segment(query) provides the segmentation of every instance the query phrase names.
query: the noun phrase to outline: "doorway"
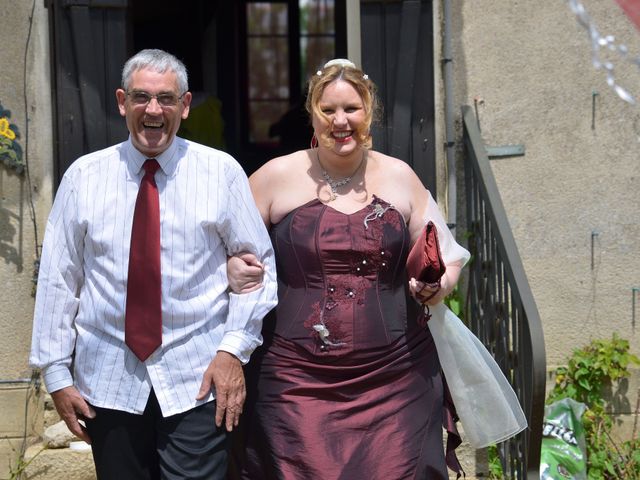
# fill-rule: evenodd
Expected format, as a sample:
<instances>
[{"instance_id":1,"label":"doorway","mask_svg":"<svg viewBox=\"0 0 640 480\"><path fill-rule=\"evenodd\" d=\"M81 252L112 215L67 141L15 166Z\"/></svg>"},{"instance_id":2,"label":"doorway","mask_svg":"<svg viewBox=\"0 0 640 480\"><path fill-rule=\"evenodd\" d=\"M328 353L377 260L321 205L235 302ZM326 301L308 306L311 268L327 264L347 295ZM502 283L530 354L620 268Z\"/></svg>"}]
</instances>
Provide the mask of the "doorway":
<instances>
[{"instance_id":1,"label":"doorway","mask_svg":"<svg viewBox=\"0 0 640 480\"><path fill-rule=\"evenodd\" d=\"M49 0L52 51L53 91L55 103L57 182L72 162L81 155L124 140L127 134L125 126L117 110L113 91L120 86L120 70L129 56L144 48L159 48L171 52L184 62L189 73L190 90L194 93L193 108L179 135L225 150L235 157L249 175L270 158L308 145L311 134L306 118L301 112L306 78L328 59L346 55L346 0L185 0L179 1L135 0L88 1L84 0Z\"/></svg>"}]
</instances>

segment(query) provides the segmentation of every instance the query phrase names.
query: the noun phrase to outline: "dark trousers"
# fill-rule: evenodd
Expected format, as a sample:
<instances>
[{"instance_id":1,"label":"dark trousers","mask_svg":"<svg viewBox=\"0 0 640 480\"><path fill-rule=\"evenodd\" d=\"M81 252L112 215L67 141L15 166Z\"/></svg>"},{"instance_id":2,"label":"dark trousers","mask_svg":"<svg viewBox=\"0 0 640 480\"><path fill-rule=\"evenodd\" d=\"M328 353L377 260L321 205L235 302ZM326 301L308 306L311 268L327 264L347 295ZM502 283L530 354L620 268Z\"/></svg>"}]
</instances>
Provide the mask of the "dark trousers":
<instances>
[{"instance_id":1,"label":"dark trousers","mask_svg":"<svg viewBox=\"0 0 640 480\"><path fill-rule=\"evenodd\" d=\"M96 419L85 421L92 444L92 449L98 480L175 480L182 479L223 480L226 474L229 442L226 430L215 426L215 400L183 413L163 418L153 390L142 415L95 407Z\"/></svg>"}]
</instances>

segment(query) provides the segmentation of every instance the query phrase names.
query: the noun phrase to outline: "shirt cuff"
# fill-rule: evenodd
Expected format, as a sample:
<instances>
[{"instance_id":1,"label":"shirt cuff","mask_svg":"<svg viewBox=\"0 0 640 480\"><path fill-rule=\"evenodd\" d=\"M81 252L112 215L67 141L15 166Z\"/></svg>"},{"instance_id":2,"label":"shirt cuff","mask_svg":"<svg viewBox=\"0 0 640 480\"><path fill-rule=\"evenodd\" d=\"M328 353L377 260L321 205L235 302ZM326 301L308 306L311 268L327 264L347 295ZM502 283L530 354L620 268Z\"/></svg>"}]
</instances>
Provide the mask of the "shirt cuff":
<instances>
[{"instance_id":1,"label":"shirt cuff","mask_svg":"<svg viewBox=\"0 0 640 480\"><path fill-rule=\"evenodd\" d=\"M66 365L54 364L43 369L43 377L46 388L49 393L68 387L73 386L73 379L70 370Z\"/></svg>"},{"instance_id":2,"label":"shirt cuff","mask_svg":"<svg viewBox=\"0 0 640 480\"><path fill-rule=\"evenodd\" d=\"M218 348L218 349L229 353L237 357L243 365L246 365L249 361L251 355L256 345L258 345L262 342L253 340L247 338L246 334L236 331L227 331L224 336Z\"/></svg>"}]
</instances>

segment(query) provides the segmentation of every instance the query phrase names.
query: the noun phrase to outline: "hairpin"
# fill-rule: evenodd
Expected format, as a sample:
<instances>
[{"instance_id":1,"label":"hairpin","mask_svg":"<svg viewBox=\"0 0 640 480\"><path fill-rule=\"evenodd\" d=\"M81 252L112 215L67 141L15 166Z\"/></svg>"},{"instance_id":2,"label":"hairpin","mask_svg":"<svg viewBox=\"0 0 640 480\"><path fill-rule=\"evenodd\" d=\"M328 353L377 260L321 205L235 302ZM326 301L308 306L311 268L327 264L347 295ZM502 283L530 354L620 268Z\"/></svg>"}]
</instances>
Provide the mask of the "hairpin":
<instances>
[{"instance_id":1,"label":"hairpin","mask_svg":"<svg viewBox=\"0 0 640 480\"><path fill-rule=\"evenodd\" d=\"M331 66L337 65L343 67L347 67L356 69L357 68L354 63L347 59L340 58L336 58L328 61L323 65L323 70ZM362 78L367 81L370 77L366 74L363 74ZM316 75L321 77L322 73L322 70L317 70Z\"/></svg>"},{"instance_id":2,"label":"hairpin","mask_svg":"<svg viewBox=\"0 0 640 480\"><path fill-rule=\"evenodd\" d=\"M344 67L356 68L356 66L354 63L347 59L339 58L335 58L337 59L328 60L330 61L326 62L323 68L327 68L334 65L338 65Z\"/></svg>"}]
</instances>

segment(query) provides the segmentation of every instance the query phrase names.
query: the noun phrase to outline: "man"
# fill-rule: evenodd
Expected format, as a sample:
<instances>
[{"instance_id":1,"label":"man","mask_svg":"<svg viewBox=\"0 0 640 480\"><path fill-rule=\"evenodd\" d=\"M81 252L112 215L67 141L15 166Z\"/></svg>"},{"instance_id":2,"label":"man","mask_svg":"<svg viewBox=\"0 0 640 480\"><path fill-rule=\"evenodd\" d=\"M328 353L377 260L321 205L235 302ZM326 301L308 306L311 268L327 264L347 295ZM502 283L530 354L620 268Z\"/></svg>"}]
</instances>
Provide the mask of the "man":
<instances>
[{"instance_id":1,"label":"man","mask_svg":"<svg viewBox=\"0 0 640 480\"><path fill-rule=\"evenodd\" d=\"M127 61L122 72L122 88L115 90L120 113L125 118L130 135L127 141L80 158L67 171L59 187L46 228L37 293L30 364L43 370L44 381L59 413L73 433L91 444L99 479L217 479L225 476L227 459L227 432L237 425L246 393L242 366L261 342L262 317L276 304L275 267L269 237L252 198L245 173L228 154L176 137L181 120L188 116L191 99L184 64L162 50L144 50ZM265 267L262 288L241 295L227 294L226 257L243 251L254 253Z\"/></svg>"}]
</instances>

